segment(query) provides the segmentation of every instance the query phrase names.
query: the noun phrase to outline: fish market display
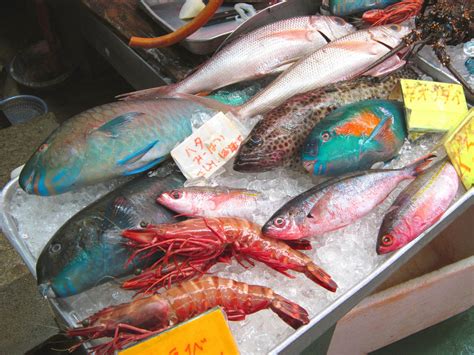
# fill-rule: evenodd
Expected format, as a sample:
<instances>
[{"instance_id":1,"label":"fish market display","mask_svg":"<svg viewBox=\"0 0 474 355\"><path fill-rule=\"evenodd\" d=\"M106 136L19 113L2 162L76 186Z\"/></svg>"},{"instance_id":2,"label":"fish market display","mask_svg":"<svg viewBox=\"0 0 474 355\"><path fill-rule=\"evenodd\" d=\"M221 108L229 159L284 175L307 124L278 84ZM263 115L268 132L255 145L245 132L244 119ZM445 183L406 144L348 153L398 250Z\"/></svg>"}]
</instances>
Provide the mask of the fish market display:
<instances>
[{"instance_id":1,"label":"fish market display","mask_svg":"<svg viewBox=\"0 0 474 355\"><path fill-rule=\"evenodd\" d=\"M303 56L316 50L331 41L355 31L354 27L338 17L326 16L305 16L286 19L264 26L239 38L218 52L193 73L179 83L121 95L127 99L151 99L162 96L171 96L178 93L194 94L213 91L217 89L237 82L254 79L262 76L282 71L290 64Z\"/></svg>"},{"instance_id":2,"label":"fish market display","mask_svg":"<svg viewBox=\"0 0 474 355\"><path fill-rule=\"evenodd\" d=\"M161 223L173 221L173 213L154 202L155 197L163 191L182 186L185 180L174 165L166 163L155 171L134 179L77 213L58 230L43 250L37 262L37 279L43 293L49 296L65 297L82 292L105 281L132 273L137 268L141 269L159 257L159 253L149 260L138 258L127 264L134 251L125 246L120 235L122 229L138 227L142 223Z\"/></svg>"},{"instance_id":3,"label":"fish market display","mask_svg":"<svg viewBox=\"0 0 474 355\"><path fill-rule=\"evenodd\" d=\"M308 314L302 307L276 293L270 288L238 282L233 280L215 277L205 277L198 280L184 282L159 294L155 294L149 297L136 299L131 302L110 307L102 310L83 321L84 326L68 330L68 336L81 336L88 340L108 337L113 339L92 349L98 354L112 354L129 343L141 340L191 318L214 307L219 306L225 311L229 320L237 321L245 319L247 315L266 309L270 309L292 328L296 329L309 322Z\"/></svg>"},{"instance_id":4,"label":"fish market display","mask_svg":"<svg viewBox=\"0 0 474 355\"><path fill-rule=\"evenodd\" d=\"M220 104L207 100L212 106L188 99L169 98L149 101L116 102L96 107L83 112L66 121L49 136L28 161L21 172L19 180L20 185L26 192L41 195L52 195L66 192L78 187L92 184L119 176L136 174L149 169L165 159L172 148L192 133L191 121L195 116L215 114L219 110Z\"/></svg>"},{"instance_id":5,"label":"fish market display","mask_svg":"<svg viewBox=\"0 0 474 355\"><path fill-rule=\"evenodd\" d=\"M255 191L244 189L237 189L222 187L208 187L194 186L192 187L185 187L164 192L157 198L157 202L181 215L203 217L243 217L251 215L257 207L257 203L260 193Z\"/></svg>"},{"instance_id":6,"label":"fish market display","mask_svg":"<svg viewBox=\"0 0 474 355\"><path fill-rule=\"evenodd\" d=\"M137 255L144 251L148 255L154 251L161 253L164 249L167 255L161 260L166 261L168 257L179 255L191 261L211 261L225 254L228 260L228 255L233 256L240 262L246 260L252 265L251 259L264 263L270 267L288 276L287 271L292 270L302 273L314 282L327 289L334 292L337 286L330 276L303 253L293 249L284 242L262 236L259 226L246 220L235 218L196 218L172 224L149 225L143 229L126 230L121 234L132 241L129 245L137 249ZM155 273L156 264L151 270L142 274L127 282L127 289L135 283L139 289L150 291L150 287L161 287L170 281ZM183 276L190 278L190 274L180 275L179 270L171 276L176 280ZM201 270L196 270L196 274L200 274Z\"/></svg>"},{"instance_id":7,"label":"fish market display","mask_svg":"<svg viewBox=\"0 0 474 355\"><path fill-rule=\"evenodd\" d=\"M295 162L300 153L304 141L315 125L323 119L328 113L345 104L353 103L360 100L378 98L387 98L398 83L400 78L407 78L416 79L418 74L406 67L388 75L382 80L378 78L368 77L362 77L348 81L336 83L314 91L294 96L278 107L265 114L253 129L246 140L241 146L234 162L234 170L245 172L260 172L269 170L282 166L296 165Z\"/></svg>"},{"instance_id":8,"label":"fish market display","mask_svg":"<svg viewBox=\"0 0 474 355\"><path fill-rule=\"evenodd\" d=\"M294 64L267 87L235 111L236 115L241 118L251 117L266 112L280 105L287 99L297 94L307 92L332 83L357 77L361 74L376 76L384 75L404 65L405 61L398 56L394 56L370 71L364 73L371 64L398 45L403 37L410 32L410 26L406 24L398 25L394 25L380 26L358 31L350 34L331 42L315 52L304 57Z\"/></svg>"},{"instance_id":9,"label":"fish market display","mask_svg":"<svg viewBox=\"0 0 474 355\"><path fill-rule=\"evenodd\" d=\"M404 189L398 196L384 217L379 233L377 243L377 254L384 254L398 249L407 244L435 223L447 209L453 200L458 190L458 177L456 172L452 165L446 161L441 161L419 176Z\"/></svg>"},{"instance_id":10,"label":"fish market display","mask_svg":"<svg viewBox=\"0 0 474 355\"><path fill-rule=\"evenodd\" d=\"M338 178L334 178L316 186L298 196L280 208L262 228L263 234L268 237L282 239L297 239L315 236L344 227L363 217L384 200L397 186L403 180L412 179L422 172L433 156L431 155L401 169L369 170L358 173L352 173Z\"/></svg>"},{"instance_id":11,"label":"fish market display","mask_svg":"<svg viewBox=\"0 0 474 355\"><path fill-rule=\"evenodd\" d=\"M366 100L342 107L334 111L321 122L316 125L304 143L302 154L303 165L307 171L315 175L340 175L351 171L369 169L375 162L391 160L398 152L407 136L405 124L404 107L400 102L385 100Z\"/></svg>"}]
</instances>

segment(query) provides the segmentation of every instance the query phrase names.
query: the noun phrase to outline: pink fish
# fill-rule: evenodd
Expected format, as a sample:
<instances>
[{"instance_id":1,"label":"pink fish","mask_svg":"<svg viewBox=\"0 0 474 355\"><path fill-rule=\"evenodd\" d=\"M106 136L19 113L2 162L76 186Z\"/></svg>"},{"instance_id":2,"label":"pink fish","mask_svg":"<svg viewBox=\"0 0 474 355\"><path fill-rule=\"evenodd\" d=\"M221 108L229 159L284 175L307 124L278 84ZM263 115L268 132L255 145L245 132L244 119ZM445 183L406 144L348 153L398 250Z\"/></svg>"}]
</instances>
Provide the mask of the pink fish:
<instances>
[{"instance_id":1,"label":"pink fish","mask_svg":"<svg viewBox=\"0 0 474 355\"><path fill-rule=\"evenodd\" d=\"M384 218L379 232L377 244L377 253L382 254L389 253L402 247L414 239L440 219L443 213L446 211L456 195L458 188L458 177L456 172L452 165L446 161L441 161L435 165L423 174L419 176L403 190L394 202L386 214Z\"/></svg>"},{"instance_id":2,"label":"pink fish","mask_svg":"<svg viewBox=\"0 0 474 355\"><path fill-rule=\"evenodd\" d=\"M174 96L178 93L192 94L206 93L231 84L264 76L270 74L281 72L294 62L305 55L311 53L325 45L329 42L355 31L354 27L338 17L326 16L306 16L286 19L265 26L243 36L225 47L214 55L193 73L180 82L166 86L139 91L120 96L126 99L148 99L163 96Z\"/></svg>"},{"instance_id":3,"label":"pink fish","mask_svg":"<svg viewBox=\"0 0 474 355\"><path fill-rule=\"evenodd\" d=\"M204 187L197 186L176 189L162 193L157 199L160 204L180 214L189 216L210 217L250 217L257 207L257 200L260 196L260 192L243 189L235 189L224 187Z\"/></svg>"}]
</instances>

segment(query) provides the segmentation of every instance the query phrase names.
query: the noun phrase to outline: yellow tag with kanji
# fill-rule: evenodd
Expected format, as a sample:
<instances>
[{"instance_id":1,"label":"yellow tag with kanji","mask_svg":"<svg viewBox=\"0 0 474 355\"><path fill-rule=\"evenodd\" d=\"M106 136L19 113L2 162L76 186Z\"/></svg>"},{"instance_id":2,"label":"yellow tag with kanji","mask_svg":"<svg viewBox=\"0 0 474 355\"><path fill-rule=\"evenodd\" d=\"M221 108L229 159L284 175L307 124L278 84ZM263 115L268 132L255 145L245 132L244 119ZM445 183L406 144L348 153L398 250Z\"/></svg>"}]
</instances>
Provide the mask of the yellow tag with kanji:
<instances>
[{"instance_id":1,"label":"yellow tag with kanji","mask_svg":"<svg viewBox=\"0 0 474 355\"><path fill-rule=\"evenodd\" d=\"M464 120L453 131L448 133L444 145L450 159L462 181L466 189L470 189L474 184L474 108L471 108Z\"/></svg>"},{"instance_id":2,"label":"yellow tag with kanji","mask_svg":"<svg viewBox=\"0 0 474 355\"><path fill-rule=\"evenodd\" d=\"M457 126L467 113L468 109L462 85L455 84L405 79L400 80L406 112L407 129L411 132L440 132L447 131Z\"/></svg>"},{"instance_id":3,"label":"yellow tag with kanji","mask_svg":"<svg viewBox=\"0 0 474 355\"><path fill-rule=\"evenodd\" d=\"M171 155L183 174L187 179L208 178L236 154L244 138L243 129L237 121L223 113L221 111L206 122L175 148L171 151Z\"/></svg>"},{"instance_id":4,"label":"yellow tag with kanji","mask_svg":"<svg viewBox=\"0 0 474 355\"><path fill-rule=\"evenodd\" d=\"M215 308L186 322L180 324L170 329L119 352L119 355L148 355L152 354L167 355L202 355L206 354L227 355L235 355L239 354L237 345L231 333L221 308Z\"/></svg>"}]
</instances>

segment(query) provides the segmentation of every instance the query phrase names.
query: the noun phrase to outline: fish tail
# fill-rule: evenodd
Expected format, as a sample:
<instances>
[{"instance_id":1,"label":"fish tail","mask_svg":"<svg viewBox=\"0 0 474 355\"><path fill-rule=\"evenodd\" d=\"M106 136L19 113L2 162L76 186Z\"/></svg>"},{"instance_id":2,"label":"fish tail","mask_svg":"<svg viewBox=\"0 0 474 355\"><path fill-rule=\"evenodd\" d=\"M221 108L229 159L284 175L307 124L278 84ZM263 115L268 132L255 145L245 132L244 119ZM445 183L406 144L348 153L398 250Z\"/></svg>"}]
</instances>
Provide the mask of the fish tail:
<instances>
[{"instance_id":1,"label":"fish tail","mask_svg":"<svg viewBox=\"0 0 474 355\"><path fill-rule=\"evenodd\" d=\"M413 176L417 176L424 172L428 167L436 156L435 154L430 153L426 155L417 160L411 164L406 166L403 170L404 170Z\"/></svg>"},{"instance_id":2,"label":"fish tail","mask_svg":"<svg viewBox=\"0 0 474 355\"><path fill-rule=\"evenodd\" d=\"M161 97L174 97L177 93L176 91L177 85L175 84L168 85L152 88L125 93L120 95L116 96L117 99L122 100L144 100L155 99Z\"/></svg>"},{"instance_id":3,"label":"fish tail","mask_svg":"<svg viewBox=\"0 0 474 355\"><path fill-rule=\"evenodd\" d=\"M293 328L296 329L310 322L307 311L303 308L297 304L277 294L275 294L272 302L270 306L271 310L277 314L281 319Z\"/></svg>"},{"instance_id":4,"label":"fish tail","mask_svg":"<svg viewBox=\"0 0 474 355\"><path fill-rule=\"evenodd\" d=\"M173 96L176 98L180 98L189 100L208 107L213 109L217 111L220 111L224 113L231 113L236 116L237 111L237 107L234 107L230 105L225 104L213 99L204 96L200 96L189 94L181 93L177 93Z\"/></svg>"}]
</instances>

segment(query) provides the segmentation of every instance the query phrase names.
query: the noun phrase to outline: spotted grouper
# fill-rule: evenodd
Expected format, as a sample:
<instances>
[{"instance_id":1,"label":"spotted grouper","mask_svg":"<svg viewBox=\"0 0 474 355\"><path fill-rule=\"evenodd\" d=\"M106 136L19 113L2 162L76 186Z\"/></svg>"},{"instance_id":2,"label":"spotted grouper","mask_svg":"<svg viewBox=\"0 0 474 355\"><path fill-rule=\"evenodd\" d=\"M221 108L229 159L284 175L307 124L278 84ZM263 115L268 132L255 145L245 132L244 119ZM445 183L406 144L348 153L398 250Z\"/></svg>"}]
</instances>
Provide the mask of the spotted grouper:
<instances>
[{"instance_id":1,"label":"spotted grouper","mask_svg":"<svg viewBox=\"0 0 474 355\"><path fill-rule=\"evenodd\" d=\"M264 115L263 119L254 127L246 141L242 144L234 163L234 170L245 172L261 172L284 166L296 165L304 141L316 124L338 107L363 100L388 97L397 84L400 78L418 78L417 74L413 70L406 68L389 75L384 80L368 77L364 77L350 81L337 83L320 89L295 96L280 106Z\"/></svg>"}]
</instances>

